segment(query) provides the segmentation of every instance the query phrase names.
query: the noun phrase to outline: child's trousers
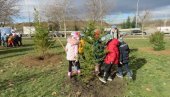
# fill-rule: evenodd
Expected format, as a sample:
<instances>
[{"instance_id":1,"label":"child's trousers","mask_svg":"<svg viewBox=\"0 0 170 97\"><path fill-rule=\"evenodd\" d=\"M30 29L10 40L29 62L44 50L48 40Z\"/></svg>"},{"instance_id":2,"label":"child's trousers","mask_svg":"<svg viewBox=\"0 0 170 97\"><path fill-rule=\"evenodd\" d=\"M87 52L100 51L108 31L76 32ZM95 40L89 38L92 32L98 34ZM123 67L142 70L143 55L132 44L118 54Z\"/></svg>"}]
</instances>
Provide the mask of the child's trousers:
<instances>
[{"instance_id":1,"label":"child's trousers","mask_svg":"<svg viewBox=\"0 0 170 97\"><path fill-rule=\"evenodd\" d=\"M74 64L77 68L77 70L80 70L80 65L79 61L69 61L69 66L68 71L71 72L72 72L72 67Z\"/></svg>"},{"instance_id":2,"label":"child's trousers","mask_svg":"<svg viewBox=\"0 0 170 97\"><path fill-rule=\"evenodd\" d=\"M105 65L104 70L104 78L106 81L111 74L111 69L113 65L114 64L103 64Z\"/></svg>"},{"instance_id":3,"label":"child's trousers","mask_svg":"<svg viewBox=\"0 0 170 97\"><path fill-rule=\"evenodd\" d=\"M132 76L131 69L130 71L128 63L124 63L123 65L124 65L128 76ZM123 71L122 70L123 67L120 63L118 66L118 73L121 75L123 75Z\"/></svg>"}]
</instances>

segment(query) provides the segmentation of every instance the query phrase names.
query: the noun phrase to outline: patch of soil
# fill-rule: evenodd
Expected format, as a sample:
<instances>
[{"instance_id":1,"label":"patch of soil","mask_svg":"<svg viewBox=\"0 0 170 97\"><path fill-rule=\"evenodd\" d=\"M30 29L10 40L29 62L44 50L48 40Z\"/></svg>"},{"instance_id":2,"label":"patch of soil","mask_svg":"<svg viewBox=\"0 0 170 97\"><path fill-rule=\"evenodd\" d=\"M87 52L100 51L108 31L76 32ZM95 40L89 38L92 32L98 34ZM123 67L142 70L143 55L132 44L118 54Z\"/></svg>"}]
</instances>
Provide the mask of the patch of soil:
<instances>
[{"instance_id":1,"label":"patch of soil","mask_svg":"<svg viewBox=\"0 0 170 97\"><path fill-rule=\"evenodd\" d=\"M96 77L87 84L83 83L82 81L75 78L71 78L73 79L69 80L71 85L71 90L69 94L69 97L116 97L114 96L118 97L122 97L125 91L125 81L122 79L115 77L110 83L108 80L106 84L105 84L99 81L98 77ZM68 82L67 83L68 85Z\"/></svg>"},{"instance_id":2,"label":"patch of soil","mask_svg":"<svg viewBox=\"0 0 170 97\"><path fill-rule=\"evenodd\" d=\"M25 56L19 61L21 64L25 64L24 65L29 67L36 66L51 65L59 63L62 63L62 57L60 55L54 54L49 54L45 55L45 57L42 57L30 55Z\"/></svg>"},{"instance_id":3,"label":"patch of soil","mask_svg":"<svg viewBox=\"0 0 170 97\"><path fill-rule=\"evenodd\" d=\"M166 50L158 51L154 51L153 48L147 47L143 48L139 48L140 51L151 53L157 55L170 55L170 50Z\"/></svg>"},{"instance_id":4,"label":"patch of soil","mask_svg":"<svg viewBox=\"0 0 170 97\"><path fill-rule=\"evenodd\" d=\"M6 47L0 46L0 49L4 49Z\"/></svg>"}]
</instances>

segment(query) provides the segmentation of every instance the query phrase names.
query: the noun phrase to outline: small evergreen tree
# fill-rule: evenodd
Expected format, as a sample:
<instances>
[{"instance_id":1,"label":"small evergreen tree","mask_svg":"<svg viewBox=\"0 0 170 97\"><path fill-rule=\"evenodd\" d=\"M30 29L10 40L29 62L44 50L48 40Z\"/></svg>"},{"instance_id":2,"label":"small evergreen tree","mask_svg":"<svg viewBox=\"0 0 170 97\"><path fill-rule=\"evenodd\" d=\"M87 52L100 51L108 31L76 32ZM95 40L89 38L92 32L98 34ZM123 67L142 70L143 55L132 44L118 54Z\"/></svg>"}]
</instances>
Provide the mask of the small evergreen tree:
<instances>
[{"instance_id":1,"label":"small evergreen tree","mask_svg":"<svg viewBox=\"0 0 170 97\"><path fill-rule=\"evenodd\" d=\"M134 17L131 23L131 27L133 28L137 27L135 26L136 24L136 17Z\"/></svg>"},{"instance_id":2,"label":"small evergreen tree","mask_svg":"<svg viewBox=\"0 0 170 97\"><path fill-rule=\"evenodd\" d=\"M126 23L126 28L131 28L131 21L130 17L128 17Z\"/></svg>"},{"instance_id":3,"label":"small evergreen tree","mask_svg":"<svg viewBox=\"0 0 170 97\"><path fill-rule=\"evenodd\" d=\"M34 40L35 46L35 50L39 52L41 58L44 59L44 57L47 52L50 48L51 47L53 46L54 42L52 39L53 38L49 36L49 34L48 27L44 25L41 23L40 23L39 19L39 15L38 11L35 10L34 16L35 30Z\"/></svg>"},{"instance_id":4,"label":"small evergreen tree","mask_svg":"<svg viewBox=\"0 0 170 97\"><path fill-rule=\"evenodd\" d=\"M126 22L123 22L121 25L122 30L123 29L126 29Z\"/></svg>"},{"instance_id":5,"label":"small evergreen tree","mask_svg":"<svg viewBox=\"0 0 170 97\"><path fill-rule=\"evenodd\" d=\"M84 82L88 82L91 78L93 78L92 70L93 72L94 70L95 64L99 61L103 59L102 57L96 59L96 58L95 54L103 56L101 55L104 54L104 51L97 51L101 49L96 49L95 46L94 46L97 41L99 41L99 40L95 38L95 32L96 28L97 28L93 22L90 22L88 26L84 29L83 33L84 35L85 45L84 49L85 61L84 65L82 66L83 68ZM101 32L102 34L102 30L101 28ZM104 45L101 46L104 47ZM100 35L99 37L101 37Z\"/></svg>"},{"instance_id":6,"label":"small evergreen tree","mask_svg":"<svg viewBox=\"0 0 170 97\"><path fill-rule=\"evenodd\" d=\"M166 49L165 48L164 35L164 34L160 32L156 32L149 37L150 39L150 43L154 45L153 46L154 50L158 51Z\"/></svg>"}]
</instances>

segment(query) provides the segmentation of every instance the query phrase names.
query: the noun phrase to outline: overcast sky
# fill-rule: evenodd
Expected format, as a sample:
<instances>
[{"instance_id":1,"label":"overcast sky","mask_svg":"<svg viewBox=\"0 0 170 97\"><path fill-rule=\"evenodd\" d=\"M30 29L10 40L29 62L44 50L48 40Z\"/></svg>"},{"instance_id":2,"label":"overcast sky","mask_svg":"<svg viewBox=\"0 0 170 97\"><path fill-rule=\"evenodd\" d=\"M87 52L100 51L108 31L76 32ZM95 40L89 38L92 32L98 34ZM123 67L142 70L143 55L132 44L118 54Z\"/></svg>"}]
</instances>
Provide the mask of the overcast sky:
<instances>
[{"instance_id":1,"label":"overcast sky","mask_svg":"<svg viewBox=\"0 0 170 97\"><path fill-rule=\"evenodd\" d=\"M105 18L105 20L114 23L118 23L123 21L129 16L134 16L136 12L137 0L109 0L109 4L112 4L111 10ZM146 10L150 10L154 18L163 18L170 17L170 0L139 0L139 10L141 11ZM28 9L30 13L30 16L32 16L33 8L36 7L36 8L38 7L37 4L39 4L41 8L41 5L53 4L55 2L53 2L54 0L21 0L23 1L19 2L20 8L21 9L20 14L21 15L19 19L16 19L16 22L28 22ZM87 0L72 0L71 6L75 6L80 10L84 10L85 2L86 4ZM56 1L58 0L55 0Z\"/></svg>"}]
</instances>

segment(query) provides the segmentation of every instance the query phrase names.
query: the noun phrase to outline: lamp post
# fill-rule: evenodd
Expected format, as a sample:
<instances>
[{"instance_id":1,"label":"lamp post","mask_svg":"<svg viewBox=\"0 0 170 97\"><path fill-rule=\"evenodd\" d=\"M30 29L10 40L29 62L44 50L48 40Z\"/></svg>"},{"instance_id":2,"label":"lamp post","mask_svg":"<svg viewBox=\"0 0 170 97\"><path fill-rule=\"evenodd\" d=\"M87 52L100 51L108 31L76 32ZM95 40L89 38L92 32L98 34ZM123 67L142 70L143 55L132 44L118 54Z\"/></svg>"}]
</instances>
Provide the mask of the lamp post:
<instances>
[{"instance_id":1,"label":"lamp post","mask_svg":"<svg viewBox=\"0 0 170 97\"><path fill-rule=\"evenodd\" d=\"M139 7L138 9L139 5L139 0L137 2L137 3L136 16L136 23L135 27L137 28L138 24L137 25L138 19L138 11Z\"/></svg>"}]
</instances>

